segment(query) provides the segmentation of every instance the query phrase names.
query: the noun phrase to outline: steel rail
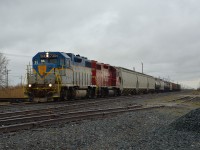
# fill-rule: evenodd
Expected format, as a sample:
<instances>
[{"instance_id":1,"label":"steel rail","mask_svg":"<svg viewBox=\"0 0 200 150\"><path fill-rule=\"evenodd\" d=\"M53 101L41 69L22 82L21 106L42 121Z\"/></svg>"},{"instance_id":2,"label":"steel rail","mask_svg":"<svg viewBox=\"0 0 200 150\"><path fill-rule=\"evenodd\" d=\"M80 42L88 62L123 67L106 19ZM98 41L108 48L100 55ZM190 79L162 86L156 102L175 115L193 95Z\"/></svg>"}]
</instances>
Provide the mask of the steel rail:
<instances>
[{"instance_id":1,"label":"steel rail","mask_svg":"<svg viewBox=\"0 0 200 150\"><path fill-rule=\"evenodd\" d=\"M74 110L70 110L70 112L62 112L62 110L60 110L56 112L52 112L48 114L37 114L37 113L29 115L18 116L11 118L7 117L9 118L4 118L0 120L0 126L5 125L11 124L14 123L26 122L32 120L38 120L42 119L51 118L57 117L61 115L72 115L80 113L80 114L83 113L87 113L85 112L90 113L99 112L103 110L103 111L106 109L99 109L93 110L95 109L90 109L87 111L83 111L77 110L79 111ZM126 108L138 107L142 107L142 105L133 105ZM119 107L121 108L113 108L115 109L119 109L123 108L124 110L124 107ZM107 110L112 110L112 108L111 108Z\"/></svg>"},{"instance_id":2,"label":"steel rail","mask_svg":"<svg viewBox=\"0 0 200 150\"><path fill-rule=\"evenodd\" d=\"M35 121L29 122L16 124L1 126L0 129L0 133L6 132L10 132L15 131L22 129L29 129L34 127L38 127L50 124L57 122L64 121L68 122L89 119L93 118L104 117L108 115L112 115L126 112L143 110L157 108L161 108L166 106L163 105L157 105L159 106L143 107L139 106L125 107L116 108L108 109L92 110L88 111L80 111L67 113L63 113L46 116L43 119L45 120ZM28 119L31 121L31 118ZM42 116L38 116L38 118L40 117Z\"/></svg>"},{"instance_id":3,"label":"steel rail","mask_svg":"<svg viewBox=\"0 0 200 150\"><path fill-rule=\"evenodd\" d=\"M115 100L117 99L108 100L110 99L104 99L106 100L97 101L93 101L78 103L68 104L61 106L56 106L47 108L37 109L23 111L19 111L11 112L0 113L0 117L1 119L6 117L10 117L19 115L23 115L27 114L25 115L31 114L36 112L39 113L53 111L60 109L68 108L71 109L71 107L87 107L87 105L91 105L106 104L110 103L112 100L118 102L120 102ZM124 99L123 100L124 102Z\"/></svg>"}]
</instances>

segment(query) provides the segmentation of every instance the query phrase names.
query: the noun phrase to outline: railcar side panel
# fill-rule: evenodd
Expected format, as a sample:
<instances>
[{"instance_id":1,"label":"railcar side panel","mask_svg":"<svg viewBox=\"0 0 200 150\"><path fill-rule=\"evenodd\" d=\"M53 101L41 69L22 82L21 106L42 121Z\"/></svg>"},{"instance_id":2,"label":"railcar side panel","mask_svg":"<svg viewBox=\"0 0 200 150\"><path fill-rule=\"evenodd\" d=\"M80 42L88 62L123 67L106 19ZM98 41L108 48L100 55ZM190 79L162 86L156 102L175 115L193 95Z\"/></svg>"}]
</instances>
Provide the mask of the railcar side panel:
<instances>
[{"instance_id":1,"label":"railcar side panel","mask_svg":"<svg viewBox=\"0 0 200 150\"><path fill-rule=\"evenodd\" d=\"M155 91L155 83L156 81L154 80L156 79L150 76L148 78L148 91L153 92Z\"/></svg>"},{"instance_id":2,"label":"railcar side panel","mask_svg":"<svg viewBox=\"0 0 200 150\"><path fill-rule=\"evenodd\" d=\"M172 83L170 81L170 91L174 90L172 88Z\"/></svg>"},{"instance_id":3,"label":"railcar side panel","mask_svg":"<svg viewBox=\"0 0 200 150\"><path fill-rule=\"evenodd\" d=\"M121 69L121 75L122 83L121 81L123 88L130 89L136 89L137 87L137 74L134 72L128 71L130 70Z\"/></svg>"},{"instance_id":4,"label":"railcar side panel","mask_svg":"<svg viewBox=\"0 0 200 150\"><path fill-rule=\"evenodd\" d=\"M138 85L139 90L143 90L143 91L148 89L147 84L148 86L147 76L146 76L142 74L138 74L137 77L138 77L138 81L139 87Z\"/></svg>"},{"instance_id":5,"label":"railcar side panel","mask_svg":"<svg viewBox=\"0 0 200 150\"><path fill-rule=\"evenodd\" d=\"M168 81L164 81L164 91L168 92L170 89L170 83Z\"/></svg>"},{"instance_id":6,"label":"railcar side panel","mask_svg":"<svg viewBox=\"0 0 200 150\"><path fill-rule=\"evenodd\" d=\"M164 81L162 80L160 80L160 86L161 84L160 89L160 91L164 91Z\"/></svg>"},{"instance_id":7,"label":"railcar side panel","mask_svg":"<svg viewBox=\"0 0 200 150\"><path fill-rule=\"evenodd\" d=\"M119 67L117 68L119 75L120 86L120 90L121 90L123 94L137 93L138 86L138 82L137 73L133 71Z\"/></svg>"}]
</instances>

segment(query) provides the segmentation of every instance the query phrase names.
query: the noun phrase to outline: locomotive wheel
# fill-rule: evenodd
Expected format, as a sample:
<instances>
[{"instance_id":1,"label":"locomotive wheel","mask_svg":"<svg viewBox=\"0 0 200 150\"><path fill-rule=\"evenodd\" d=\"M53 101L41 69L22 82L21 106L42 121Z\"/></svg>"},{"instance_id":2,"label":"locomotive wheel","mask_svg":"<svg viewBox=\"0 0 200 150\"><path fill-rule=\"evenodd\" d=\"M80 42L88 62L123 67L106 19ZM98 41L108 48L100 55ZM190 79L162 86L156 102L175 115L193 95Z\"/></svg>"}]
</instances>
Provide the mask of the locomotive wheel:
<instances>
[{"instance_id":1,"label":"locomotive wheel","mask_svg":"<svg viewBox=\"0 0 200 150\"><path fill-rule=\"evenodd\" d=\"M68 96L67 98L68 94L68 89L66 88L62 88L61 92L60 93L60 99L61 101L65 101L68 100Z\"/></svg>"},{"instance_id":2,"label":"locomotive wheel","mask_svg":"<svg viewBox=\"0 0 200 150\"><path fill-rule=\"evenodd\" d=\"M64 90L62 93L62 94L61 100L65 100L64 101L68 100L68 94L67 90Z\"/></svg>"},{"instance_id":3,"label":"locomotive wheel","mask_svg":"<svg viewBox=\"0 0 200 150\"><path fill-rule=\"evenodd\" d=\"M93 94L91 93L93 93L91 88L90 87L87 91L87 96L90 100L93 96L92 97Z\"/></svg>"},{"instance_id":4,"label":"locomotive wheel","mask_svg":"<svg viewBox=\"0 0 200 150\"><path fill-rule=\"evenodd\" d=\"M121 90L119 88L117 91L117 96L121 96Z\"/></svg>"},{"instance_id":5,"label":"locomotive wheel","mask_svg":"<svg viewBox=\"0 0 200 150\"><path fill-rule=\"evenodd\" d=\"M76 96L76 89L74 88L70 88L68 93L67 96L67 100L74 100Z\"/></svg>"}]
</instances>

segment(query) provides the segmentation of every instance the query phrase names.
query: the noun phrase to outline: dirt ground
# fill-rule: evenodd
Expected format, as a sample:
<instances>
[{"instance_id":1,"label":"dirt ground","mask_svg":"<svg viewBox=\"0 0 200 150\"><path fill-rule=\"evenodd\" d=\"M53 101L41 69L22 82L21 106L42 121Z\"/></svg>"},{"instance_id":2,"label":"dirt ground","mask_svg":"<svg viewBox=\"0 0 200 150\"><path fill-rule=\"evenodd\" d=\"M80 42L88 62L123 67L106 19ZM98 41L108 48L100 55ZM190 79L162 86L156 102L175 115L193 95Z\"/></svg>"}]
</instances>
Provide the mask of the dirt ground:
<instances>
[{"instance_id":1,"label":"dirt ground","mask_svg":"<svg viewBox=\"0 0 200 150\"><path fill-rule=\"evenodd\" d=\"M23 130L15 132L0 134L0 149L142 149L147 150L164 149L178 149L182 150L191 149L193 150L200 149L200 134L199 129L200 119L200 95L195 91L182 91L180 92L166 93L142 95L138 95L125 101L122 101L112 104L117 106L121 105L128 106L136 103L145 106L152 106L161 105L165 107L148 110L137 111L125 113L114 116L98 119L79 121L81 122L67 122L57 123L44 127L27 130ZM0 106L7 111L16 111L26 109L19 106L13 107ZM43 107L43 105L37 105L36 107ZM31 109L30 105L27 109Z\"/></svg>"}]
</instances>

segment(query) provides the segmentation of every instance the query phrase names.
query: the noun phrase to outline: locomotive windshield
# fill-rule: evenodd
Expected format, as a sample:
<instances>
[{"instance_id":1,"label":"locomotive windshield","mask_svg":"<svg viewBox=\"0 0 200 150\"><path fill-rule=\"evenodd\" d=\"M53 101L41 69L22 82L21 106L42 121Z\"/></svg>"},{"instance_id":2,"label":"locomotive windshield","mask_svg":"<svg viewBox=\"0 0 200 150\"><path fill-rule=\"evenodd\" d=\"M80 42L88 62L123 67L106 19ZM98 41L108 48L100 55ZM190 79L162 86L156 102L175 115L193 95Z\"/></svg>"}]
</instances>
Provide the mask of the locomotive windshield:
<instances>
[{"instance_id":1,"label":"locomotive windshield","mask_svg":"<svg viewBox=\"0 0 200 150\"><path fill-rule=\"evenodd\" d=\"M48 63L57 64L57 58L50 58L46 59L42 58L41 61L41 63L45 64Z\"/></svg>"}]
</instances>

